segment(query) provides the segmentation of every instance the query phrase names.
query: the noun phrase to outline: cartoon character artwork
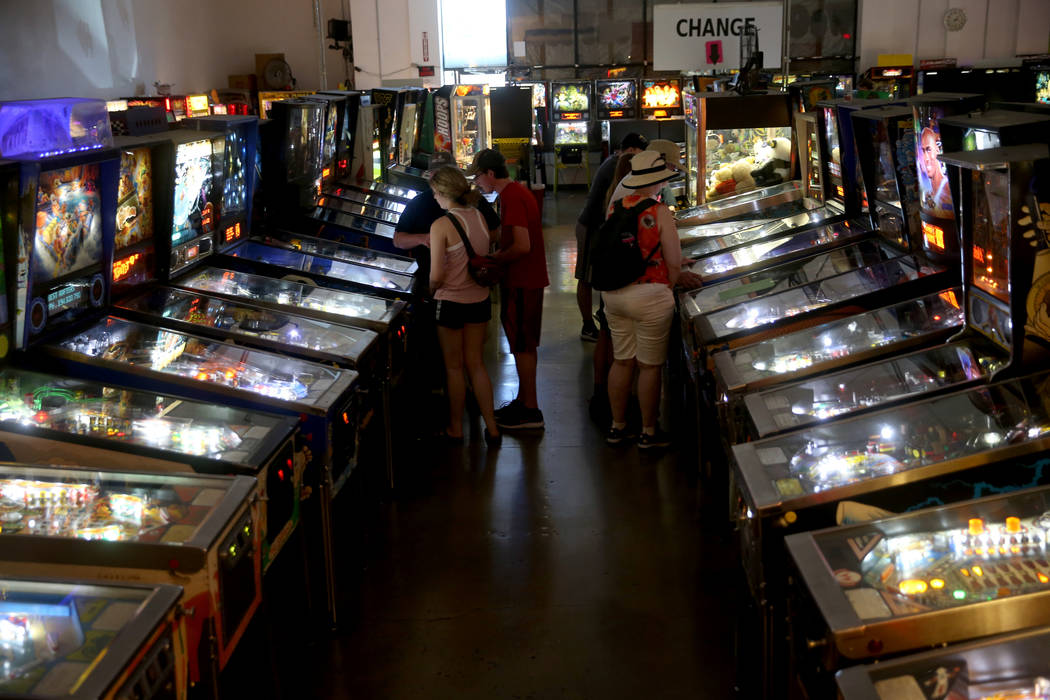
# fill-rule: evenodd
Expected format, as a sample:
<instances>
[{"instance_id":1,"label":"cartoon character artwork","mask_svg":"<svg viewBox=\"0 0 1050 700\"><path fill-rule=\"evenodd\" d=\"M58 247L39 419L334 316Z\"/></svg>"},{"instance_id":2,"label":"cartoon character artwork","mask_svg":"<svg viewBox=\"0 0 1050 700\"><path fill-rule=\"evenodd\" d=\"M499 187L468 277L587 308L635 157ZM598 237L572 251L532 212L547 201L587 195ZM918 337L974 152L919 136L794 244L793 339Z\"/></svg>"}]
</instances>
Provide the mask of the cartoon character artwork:
<instances>
[{"instance_id":1,"label":"cartoon character artwork","mask_svg":"<svg viewBox=\"0 0 1050 700\"><path fill-rule=\"evenodd\" d=\"M190 143L180 144L176 152L176 165L172 239L172 244L176 245L199 235L212 232L214 223L212 198L212 145L210 141L203 140Z\"/></svg>"},{"instance_id":2,"label":"cartoon character artwork","mask_svg":"<svg viewBox=\"0 0 1050 700\"><path fill-rule=\"evenodd\" d=\"M153 233L153 214L151 153L148 147L122 152L121 157L117 213L115 233L115 248L119 250L151 237Z\"/></svg>"},{"instance_id":3,"label":"cartoon character artwork","mask_svg":"<svg viewBox=\"0 0 1050 700\"><path fill-rule=\"evenodd\" d=\"M1030 227L1021 234L1028 241L1030 246L1035 249L1032 285L1026 301L1027 317L1025 327L1026 336L1050 345L1050 202L1037 202L1022 206L1022 216L1017 223L1022 227Z\"/></svg>"},{"instance_id":4,"label":"cartoon character artwork","mask_svg":"<svg viewBox=\"0 0 1050 700\"><path fill-rule=\"evenodd\" d=\"M45 172L40 175L35 212L35 228L33 276L35 280L45 282L100 262L102 253L102 229L100 216L99 167L96 163L60 170Z\"/></svg>"}]
</instances>

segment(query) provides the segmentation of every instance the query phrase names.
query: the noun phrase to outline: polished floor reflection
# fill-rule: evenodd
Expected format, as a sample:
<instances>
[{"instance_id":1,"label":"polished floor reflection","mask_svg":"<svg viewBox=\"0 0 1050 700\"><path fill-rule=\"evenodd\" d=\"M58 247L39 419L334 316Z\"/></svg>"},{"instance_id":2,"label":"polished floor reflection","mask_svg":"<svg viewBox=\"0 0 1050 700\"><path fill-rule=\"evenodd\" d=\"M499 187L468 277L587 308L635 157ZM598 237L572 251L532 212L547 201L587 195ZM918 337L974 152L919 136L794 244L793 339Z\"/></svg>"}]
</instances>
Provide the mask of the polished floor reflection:
<instances>
[{"instance_id":1,"label":"polished floor reflection","mask_svg":"<svg viewBox=\"0 0 1050 700\"><path fill-rule=\"evenodd\" d=\"M539 375L540 403L548 427L542 432L506 436L500 451L487 450L476 418L467 445L454 449L421 443L398 472L404 476L397 494L371 511L357 580L342 589L344 612L340 629L329 639L315 640L300 668L305 686L292 696L336 698L725 698L734 695L734 629L739 563L733 559L726 524L707 522L694 464L675 451L656 456L607 447L588 416L587 401L591 391L591 344L581 342L572 266L577 255L572 225L582 203L582 195L562 193L556 203L548 193L544 211L551 285L546 298ZM513 396L517 380L503 340L491 352L497 402Z\"/></svg>"}]
</instances>

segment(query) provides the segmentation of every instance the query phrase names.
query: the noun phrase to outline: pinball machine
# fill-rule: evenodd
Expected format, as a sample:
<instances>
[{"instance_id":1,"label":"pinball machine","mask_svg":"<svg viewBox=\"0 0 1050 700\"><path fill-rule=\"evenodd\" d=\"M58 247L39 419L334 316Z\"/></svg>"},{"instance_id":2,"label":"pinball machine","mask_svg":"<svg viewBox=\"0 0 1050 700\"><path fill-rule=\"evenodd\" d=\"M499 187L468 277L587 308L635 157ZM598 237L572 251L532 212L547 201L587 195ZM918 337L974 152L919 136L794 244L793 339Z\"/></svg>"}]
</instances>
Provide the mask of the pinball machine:
<instances>
[{"instance_id":1,"label":"pinball machine","mask_svg":"<svg viewBox=\"0 0 1050 700\"><path fill-rule=\"evenodd\" d=\"M588 143L589 127L591 117L593 84L589 81L551 82L551 118L554 130L553 142L556 152L559 148L572 147L585 149Z\"/></svg>"},{"instance_id":2,"label":"pinball machine","mask_svg":"<svg viewBox=\"0 0 1050 700\"><path fill-rule=\"evenodd\" d=\"M962 114L982 107L986 100L985 96L962 93L927 93L907 100L913 111L916 163L922 248L929 259L947 264L957 264L960 254L953 202L945 165L936 158L944 151L940 133L939 120L944 117Z\"/></svg>"},{"instance_id":3,"label":"pinball machine","mask_svg":"<svg viewBox=\"0 0 1050 700\"><path fill-rule=\"evenodd\" d=\"M261 603L261 584L258 515L259 498L254 478L185 474L146 474L85 467L56 467L0 463L0 507L5 515L0 539L0 561L7 577L53 576L98 582L99 586L162 584L180 588L183 633L176 639L175 661L185 653L189 688L217 698L217 676L229 660ZM110 614L120 620L118 609L122 607L125 618L143 603L142 596L116 608L110 603ZM99 620L91 637L101 642L106 623Z\"/></svg>"},{"instance_id":4,"label":"pinball machine","mask_svg":"<svg viewBox=\"0 0 1050 700\"><path fill-rule=\"evenodd\" d=\"M185 472L256 476L264 506L260 509L259 522L263 571L269 567L290 537L299 520L299 455L296 451L297 420L265 413L235 410L228 407L86 380L8 367L0 369L0 442L9 458L19 462L50 464L105 464L116 469L167 474Z\"/></svg>"},{"instance_id":5,"label":"pinball machine","mask_svg":"<svg viewBox=\"0 0 1050 700\"><path fill-rule=\"evenodd\" d=\"M860 697L859 688L867 685L868 697L912 698L916 689L923 697L1040 698L1050 693L1046 662L1050 570L1046 540L1050 523L1050 490L1042 487L933 507L901 515L888 515L874 522L850 524L789 536L786 545L800 580L792 598L798 662L792 676L811 691L835 692L834 672L864 662L879 661L889 667L870 676L872 666L851 669L851 679L839 687L855 686L855 694L840 697ZM943 645L968 642L965 653ZM920 652L921 658L900 656Z\"/></svg>"},{"instance_id":6,"label":"pinball machine","mask_svg":"<svg viewBox=\"0 0 1050 700\"><path fill-rule=\"evenodd\" d=\"M344 139L344 126L348 110L347 99L343 96L324 93L317 93L304 98L311 101L316 101L322 104L323 121L321 151L321 190L325 191L339 179L340 162L349 160L348 144Z\"/></svg>"},{"instance_id":7,"label":"pinball machine","mask_svg":"<svg viewBox=\"0 0 1050 700\"><path fill-rule=\"evenodd\" d=\"M782 385L744 397L751 437L772 435L782 431L882 407L919 396L1034 370L1043 366L1047 358L1039 328L1039 287L1048 240L1041 233L1041 216L1032 214L1047 198L1048 177L1045 145L1029 145L967 153L947 153L940 159L949 164L950 175L958 184L963 275L961 288L949 298L962 313L963 327L945 344L933 346L898 357ZM742 360L768 365L773 355L754 347L742 349L728 375L746 365ZM840 356L846 361L857 360L855 348L844 348ZM876 174L876 182L885 183L885 174ZM829 340L829 348L840 346L836 340Z\"/></svg>"},{"instance_id":8,"label":"pinball machine","mask_svg":"<svg viewBox=\"0 0 1050 700\"><path fill-rule=\"evenodd\" d=\"M1046 483L1046 453L1050 445L1050 416L1045 398L1050 375L1045 374L986 385L913 402L824 425L816 425L769 438L735 445L732 449L731 506L747 581L755 603L766 689L785 687L789 654L783 645L790 622L787 607L788 562L783 538L823 527L887 517L893 514ZM817 655L824 645L816 644Z\"/></svg>"},{"instance_id":9,"label":"pinball machine","mask_svg":"<svg viewBox=\"0 0 1050 700\"><path fill-rule=\"evenodd\" d=\"M925 700L930 692L953 691L960 698L998 698L1014 700L1042 700L1050 695L1050 669L1046 665L1047 651L1050 646L1050 628L1044 626L1013 633L983 638L974 642L955 644L897 658L846 668L836 674L837 691L843 700L894 700L899 698Z\"/></svg>"},{"instance_id":10,"label":"pinball machine","mask_svg":"<svg viewBox=\"0 0 1050 700\"><path fill-rule=\"evenodd\" d=\"M602 142L608 146L612 145L609 122L613 120L633 120L639 118L639 95L638 82L633 79L597 79L595 83L595 99L596 117L601 126Z\"/></svg>"},{"instance_id":11,"label":"pinball machine","mask_svg":"<svg viewBox=\"0 0 1050 700\"><path fill-rule=\"evenodd\" d=\"M450 152L461 168L465 168L471 164L476 153L491 146L491 127L487 85L447 85L434 92L435 151L442 150ZM425 186L420 173L413 182L399 183L419 189Z\"/></svg>"},{"instance_id":12,"label":"pinball machine","mask_svg":"<svg viewBox=\"0 0 1050 700\"><path fill-rule=\"evenodd\" d=\"M71 162L68 156L24 162L19 244L17 308L21 322L15 330L22 364L114 385L134 384L145 390L186 395L197 400L212 401L240 409L271 411L301 419L313 458L304 471L307 486L319 491L319 532L310 540L321 552L316 556L331 569L330 538L326 520L331 482L357 465L357 373L121 318L118 310L108 309L111 288L129 291L147 283L155 275L165 278L173 271L184 273L212 251L222 189L222 158L216 158L218 133L185 130L165 133L164 140L171 144L165 173L155 169L139 180L153 182L151 198L165 206L153 209L153 238L157 241L159 274L149 268L152 258L145 253L125 265L114 265L120 161L119 152L105 149ZM117 262L149 249L142 190L136 188L140 212ZM123 184L132 184L147 161L139 157ZM71 217L55 217L63 205L79 213ZM75 249L64 232L75 225Z\"/></svg>"},{"instance_id":13,"label":"pinball machine","mask_svg":"<svg viewBox=\"0 0 1050 700\"><path fill-rule=\"evenodd\" d=\"M1050 124L1050 115L1007 110L991 109L986 111L948 117L944 117L939 121L944 152L973 151L1033 143L1047 143Z\"/></svg>"},{"instance_id":14,"label":"pinball machine","mask_svg":"<svg viewBox=\"0 0 1050 700\"><path fill-rule=\"evenodd\" d=\"M179 607L182 591L179 586L163 584L148 585L23 577L4 576L0 583L5 595L0 607L3 623L0 635L4 673L0 680L0 693L11 697L40 698L62 695L110 700L118 698L185 698L187 694L187 656L178 643L184 636Z\"/></svg>"},{"instance_id":15,"label":"pinball machine","mask_svg":"<svg viewBox=\"0 0 1050 700\"><path fill-rule=\"evenodd\" d=\"M681 80L676 78L667 79L645 79L641 81L639 101L639 107L641 118L648 119L667 119L682 115L683 111L681 94L682 90Z\"/></svg>"}]
</instances>

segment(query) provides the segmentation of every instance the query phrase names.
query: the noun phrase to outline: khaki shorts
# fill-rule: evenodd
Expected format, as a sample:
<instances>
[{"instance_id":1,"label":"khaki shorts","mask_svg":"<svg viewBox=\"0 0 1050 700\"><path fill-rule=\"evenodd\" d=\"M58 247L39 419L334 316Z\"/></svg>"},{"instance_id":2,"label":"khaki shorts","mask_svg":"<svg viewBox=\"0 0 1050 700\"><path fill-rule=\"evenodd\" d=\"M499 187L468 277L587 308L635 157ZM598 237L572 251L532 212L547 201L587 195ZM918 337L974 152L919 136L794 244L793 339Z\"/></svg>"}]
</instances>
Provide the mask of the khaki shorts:
<instances>
[{"instance_id":1,"label":"khaki shorts","mask_svg":"<svg viewBox=\"0 0 1050 700\"><path fill-rule=\"evenodd\" d=\"M601 292L612 340L614 358L618 360L634 359L646 365L662 365L666 360L668 343L675 305L672 289L663 284L650 283L630 285L622 289L609 292Z\"/></svg>"}]
</instances>

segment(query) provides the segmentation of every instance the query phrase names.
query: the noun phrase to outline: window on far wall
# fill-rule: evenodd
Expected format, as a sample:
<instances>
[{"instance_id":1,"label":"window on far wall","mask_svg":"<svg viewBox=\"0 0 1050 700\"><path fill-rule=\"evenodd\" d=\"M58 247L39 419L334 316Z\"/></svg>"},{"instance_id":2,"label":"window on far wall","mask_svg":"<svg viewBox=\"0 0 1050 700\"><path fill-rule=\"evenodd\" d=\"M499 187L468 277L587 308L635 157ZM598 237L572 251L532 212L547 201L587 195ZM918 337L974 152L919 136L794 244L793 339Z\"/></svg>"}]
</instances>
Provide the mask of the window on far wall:
<instances>
[{"instance_id":1,"label":"window on far wall","mask_svg":"<svg viewBox=\"0 0 1050 700\"><path fill-rule=\"evenodd\" d=\"M443 61L445 69L458 69L480 67L501 67L507 65L507 28L506 5L503 1L453 0L441 0Z\"/></svg>"}]
</instances>

